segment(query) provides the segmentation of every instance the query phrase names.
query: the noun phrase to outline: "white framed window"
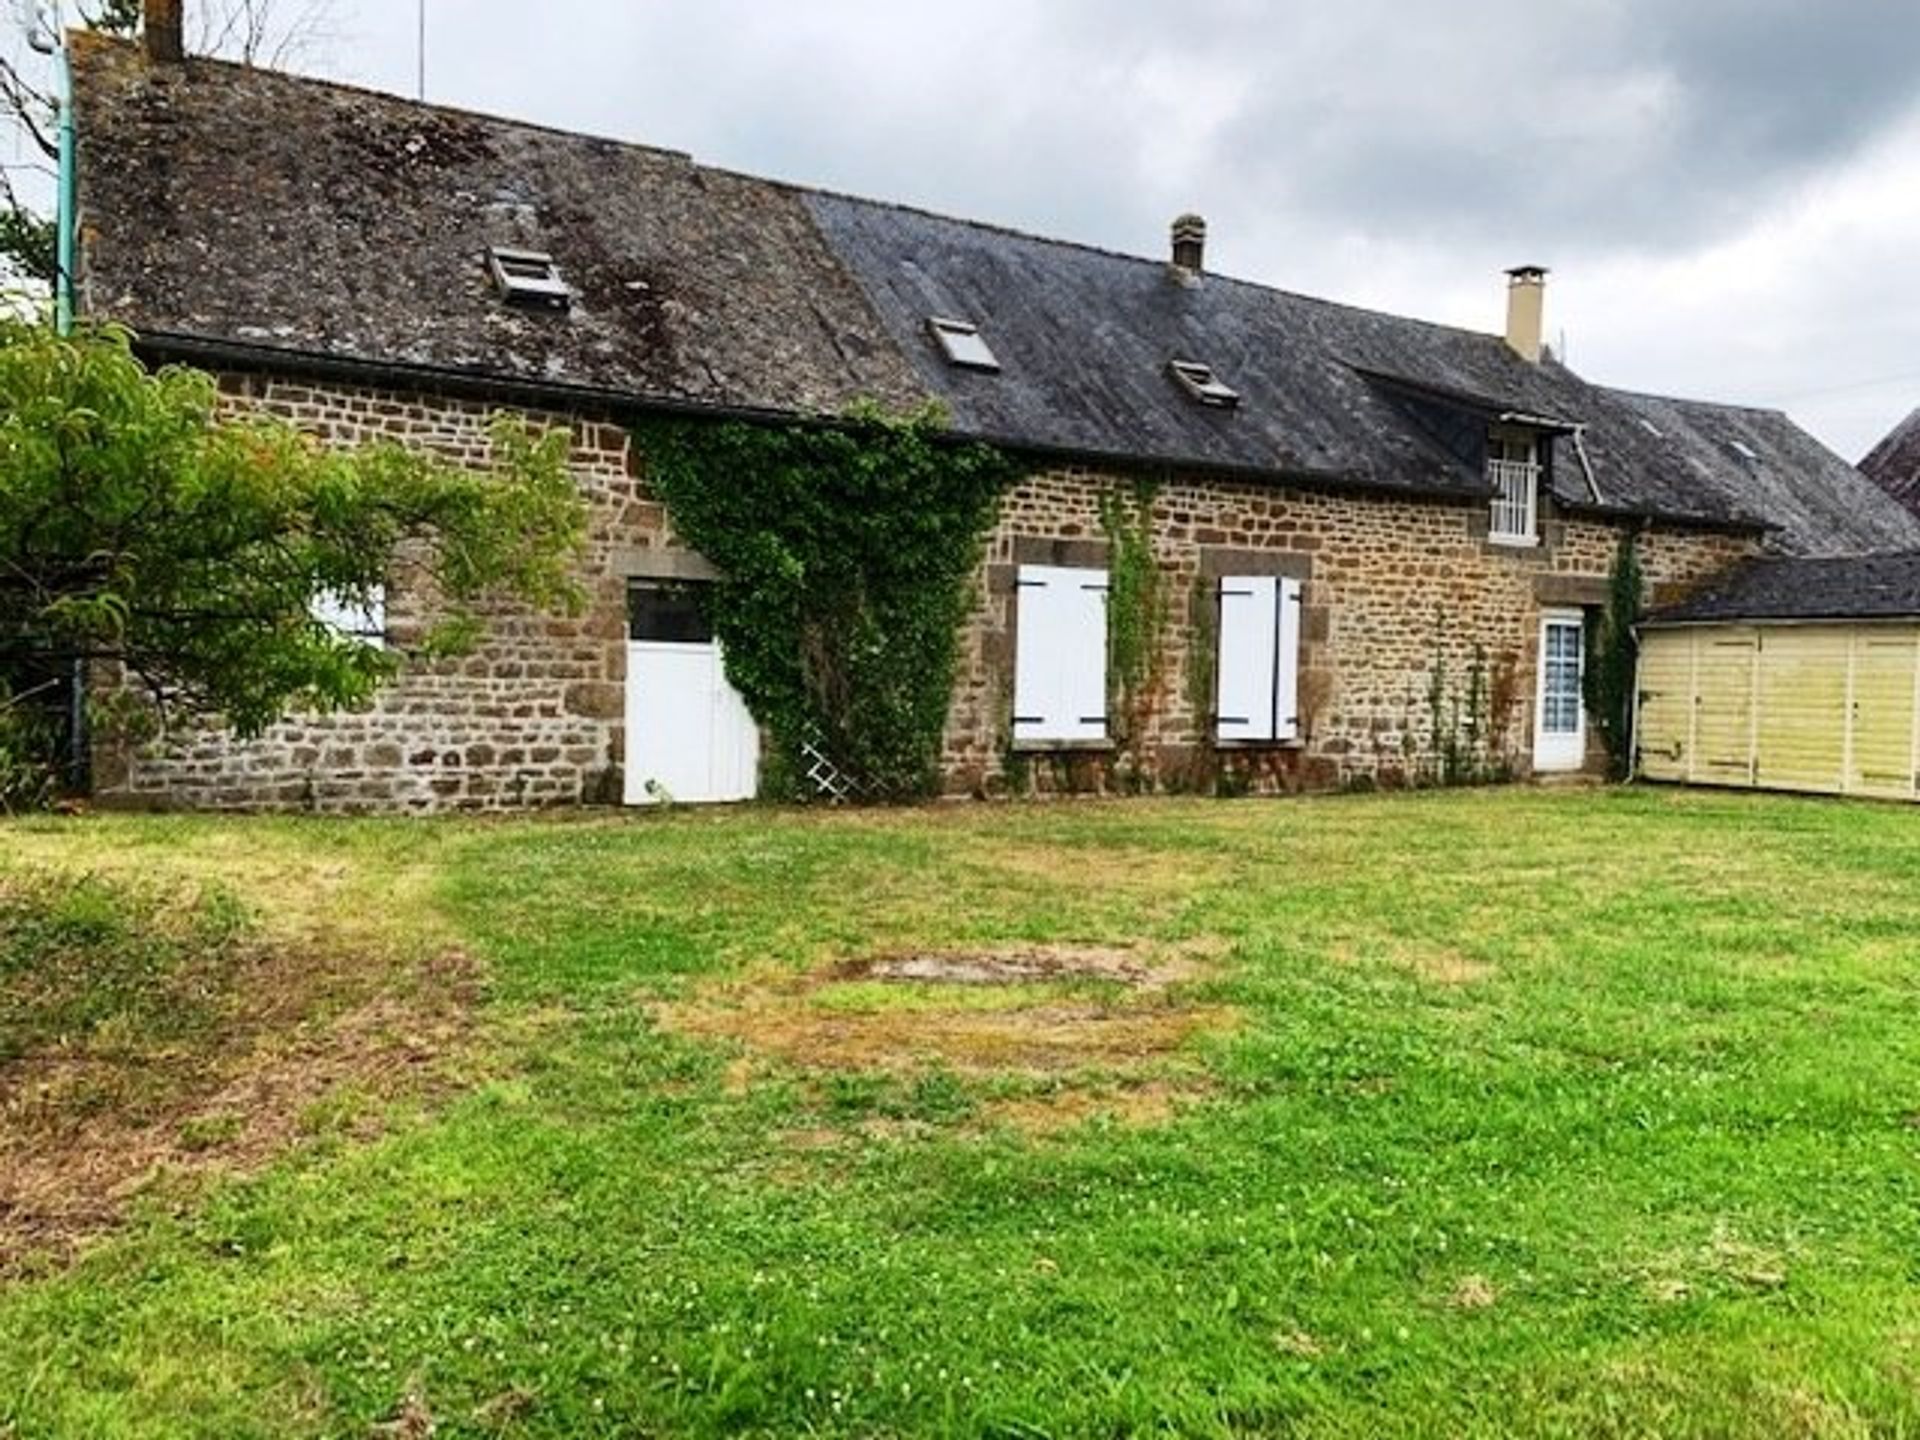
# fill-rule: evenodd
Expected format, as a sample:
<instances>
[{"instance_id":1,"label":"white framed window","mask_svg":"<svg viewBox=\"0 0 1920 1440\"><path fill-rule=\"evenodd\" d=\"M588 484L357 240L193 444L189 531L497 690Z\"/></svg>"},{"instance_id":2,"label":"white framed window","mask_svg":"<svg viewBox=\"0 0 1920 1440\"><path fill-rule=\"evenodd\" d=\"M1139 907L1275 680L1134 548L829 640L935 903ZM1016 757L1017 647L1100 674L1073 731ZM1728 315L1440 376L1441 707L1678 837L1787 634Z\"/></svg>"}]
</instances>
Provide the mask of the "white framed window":
<instances>
[{"instance_id":1,"label":"white framed window","mask_svg":"<svg viewBox=\"0 0 1920 1440\"><path fill-rule=\"evenodd\" d=\"M362 604L339 591L325 590L316 593L309 605L309 612L313 620L338 636L358 640L381 648L385 647L386 611L384 586L378 585L369 588Z\"/></svg>"},{"instance_id":2,"label":"white framed window","mask_svg":"<svg viewBox=\"0 0 1920 1440\"><path fill-rule=\"evenodd\" d=\"M1299 580L1272 576L1228 576L1218 582L1219 623L1216 688L1216 736L1221 742L1268 743L1298 740L1300 731L1298 711L1302 586Z\"/></svg>"},{"instance_id":3,"label":"white framed window","mask_svg":"<svg viewBox=\"0 0 1920 1440\"><path fill-rule=\"evenodd\" d=\"M1012 736L1017 745L1107 740L1107 572L1101 569L1024 565L1018 568L1016 584L1016 644Z\"/></svg>"},{"instance_id":4,"label":"white framed window","mask_svg":"<svg viewBox=\"0 0 1920 1440\"><path fill-rule=\"evenodd\" d=\"M1537 544L1537 502L1540 473L1537 445L1533 437L1519 434L1494 434L1489 441L1488 479L1492 489L1490 539L1501 544L1532 545Z\"/></svg>"}]
</instances>

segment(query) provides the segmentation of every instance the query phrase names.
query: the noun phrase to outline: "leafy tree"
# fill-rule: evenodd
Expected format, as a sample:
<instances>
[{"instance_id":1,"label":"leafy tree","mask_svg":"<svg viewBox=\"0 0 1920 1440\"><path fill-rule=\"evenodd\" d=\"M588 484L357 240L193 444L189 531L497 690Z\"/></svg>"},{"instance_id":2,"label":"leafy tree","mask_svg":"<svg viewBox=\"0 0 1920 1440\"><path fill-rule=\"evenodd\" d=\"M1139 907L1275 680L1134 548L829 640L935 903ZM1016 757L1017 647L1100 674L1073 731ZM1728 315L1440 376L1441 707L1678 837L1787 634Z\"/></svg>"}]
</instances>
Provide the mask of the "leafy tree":
<instances>
[{"instance_id":1,"label":"leafy tree","mask_svg":"<svg viewBox=\"0 0 1920 1440\"><path fill-rule=\"evenodd\" d=\"M545 608L578 606L569 566L584 538L586 509L566 469L566 434L536 434L506 416L493 423L493 472L475 473L388 441L350 450L330 449L278 419L223 416L212 377L182 366L147 372L121 330L95 326L63 339L40 326L0 319L0 703L77 666L119 667L161 710L219 715L240 734L255 734L294 707L326 709L365 702L402 662L398 651L317 620L312 608L323 596L363 607L388 586L431 597L438 620L408 639L416 654L456 653L475 642L482 598L505 594Z\"/></svg>"},{"instance_id":2,"label":"leafy tree","mask_svg":"<svg viewBox=\"0 0 1920 1440\"><path fill-rule=\"evenodd\" d=\"M1610 573L1607 604L1589 624L1585 701L1607 749L1612 777L1623 780L1631 768L1631 748L1639 649L1635 629L1640 617L1644 594L1644 581L1634 533L1623 532Z\"/></svg>"}]
</instances>

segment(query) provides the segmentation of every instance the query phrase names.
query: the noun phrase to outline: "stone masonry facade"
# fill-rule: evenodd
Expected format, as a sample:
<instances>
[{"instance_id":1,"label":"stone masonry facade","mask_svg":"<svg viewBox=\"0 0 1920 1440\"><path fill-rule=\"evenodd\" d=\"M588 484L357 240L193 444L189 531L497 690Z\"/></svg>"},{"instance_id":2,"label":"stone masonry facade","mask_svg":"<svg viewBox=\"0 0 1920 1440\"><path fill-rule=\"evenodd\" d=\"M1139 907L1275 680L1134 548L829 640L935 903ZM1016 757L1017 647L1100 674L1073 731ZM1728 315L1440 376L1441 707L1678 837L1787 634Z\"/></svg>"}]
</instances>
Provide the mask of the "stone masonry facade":
<instances>
[{"instance_id":1,"label":"stone masonry facade","mask_svg":"<svg viewBox=\"0 0 1920 1440\"><path fill-rule=\"evenodd\" d=\"M1105 566L1100 498L1130 480L1072 467L1030 476L1007 496L980 570L975 620L966 630L945 741L944 780L951 795L1144 790L1267 791L1410 782L1435 772L1436 747L1471 739L1475 763L1491 775L1528 773L1541 610L1599 605L1620 532L1590 519L1543 515L1541 545L1514 549L1489 542L1482 506L1191 477L1173 479L1154 494L1152 535L1165 609L1151 684L1118 723L1115 744L1087 749L1018 750L1009 742L1019 563ZM700 560L674 545L663 508L648 496L627 431L613 419L529 412L529 419L571 432L571 466L591 507L581 578L588 602L577 617L499 609L474 653L454 660L410 663L367 711L291 718L256 740L240 741L209 725L184 726L136 752L96 754L96 791L107 804L192 808L375 811L497 810L619 801L624 735L627 582L631 577L700 574ZM1219 748L1210 741L1214 582L1223 574L1286 574L1304 583L1300 740L1281 745ZM227 403L280 416L335 444L392 438L471 464L485 463L491 406L466 399L283 378L224 377ZM1642 540L1642 561L1660 600L1682 593L1752 551L1749 538L1655 527ZM418 598L394 589L387 599L390 638L402 649L421 624ZM1469 693L1478 689L1483 714L1468 719Z\"/></svg>"},{"instance_id":2,"label":"stone masonry facade","mask_svg":"<svg viewBox=\"0 0 1920 1440\"><path fill-rule=\"evenodd\" d=\"M1144 701L1120 717L1111 747L1018 749L1010 743L1013 664L1018 625L1016 577L1020 563L1104 567L1108 561L1099 498L1132 487L1127 478L1073 467L1031 476L1005 502L980 576L979 621L967 635L946 740L945 771L953 792L1164 789L1239 792L1411 783L1440 774L1441 751L1452 744L1479 775L1524 777L1529 771L1542 612L1601 606L1621 531L1610 524L1543 513L1539 545L1518 548L1489 541L1486 507L1358 492L1315 491L1212 479L1177 478L1154 493L1152 536L1165 610L1158 656ZM1303 582L1299 740L1263 746L1215 746L1211 736L1216 581L1233 574L1284 574ZM1728 534L1655 528L1642 535L1640 558L1658 601L1676 598L1753 551L1753 541ZM1605 759L1590 747L1590 766Z\"/></svg>"},{"instance_id":3,"label":"stone masonry facade","mask_svg":"<svg viewBox=\"0 0 1920 1440\"><path fill-rule=\"evenodd\" d=\"M641 491L625 427L598 419L529 412L532 423L566 428L572 436L570 466L590 504L589 536L580 575L587 603L576 617L504 608L486 614L486 635L472 654L409 665L366 711L290 718L255 740L241 741L209 725L183 726L135 754L96 753L95 790L103 801L124 805L219 809L422 812L449 809L514 809L617 800L623 750L627 575L664 572L672 556L664 513ZM481 467L488 461L488 422L497 407L455 398L274 378L223 376L224 402L281 417L330 442L346 445L388 438L434 451L453 461ZM391 641L403 649L422 621L418 597L390 585L386 610Z\"/></svg>"}]
</instances>

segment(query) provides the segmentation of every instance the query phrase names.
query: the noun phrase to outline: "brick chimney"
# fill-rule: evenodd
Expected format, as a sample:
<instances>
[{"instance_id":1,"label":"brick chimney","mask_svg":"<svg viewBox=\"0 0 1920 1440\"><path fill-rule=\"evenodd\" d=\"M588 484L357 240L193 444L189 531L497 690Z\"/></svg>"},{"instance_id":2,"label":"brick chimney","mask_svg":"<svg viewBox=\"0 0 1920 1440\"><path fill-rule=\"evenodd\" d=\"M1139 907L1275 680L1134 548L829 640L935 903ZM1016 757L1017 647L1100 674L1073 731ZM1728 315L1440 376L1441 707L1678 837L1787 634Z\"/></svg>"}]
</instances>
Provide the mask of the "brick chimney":
<instances>
[{"instance_id":1,"label":"brick chimney","mask_svg":"<svg viewBox=\"0 0 1920 1440\"><path fill-rule=\"evenodd\" d=\"M1514 268L1506 272L1509 278L1506 342L1517 354L1530 363L1538 363L1542 357L1545 283L1548 271L1545 267L1528 265Z\"/></svg>"},{"instance_id":2,"label":"brick chimney","mask_svg":"<svg viewBox=\"0 0 1920 1440\"><path fill-rule=\"evenodd\" d=\"M155 63L176 63L184 58L183 0L143 0L143 29L145 49L148 59Z\"/></svg>"},{"instance_id":3,"label":"brick chimney","mask_svg":"<svg viewBox=\"0 0 1920 1440\"><path fill-rule=\"evenodd\" d=\"M1207 226L1203 217L1188 212L1173 220L1171 229L1172 247L1172 263L1176 268L1193 276L1201 275L1204 267L1204 254Z\"/></svg>"}]
</instances>

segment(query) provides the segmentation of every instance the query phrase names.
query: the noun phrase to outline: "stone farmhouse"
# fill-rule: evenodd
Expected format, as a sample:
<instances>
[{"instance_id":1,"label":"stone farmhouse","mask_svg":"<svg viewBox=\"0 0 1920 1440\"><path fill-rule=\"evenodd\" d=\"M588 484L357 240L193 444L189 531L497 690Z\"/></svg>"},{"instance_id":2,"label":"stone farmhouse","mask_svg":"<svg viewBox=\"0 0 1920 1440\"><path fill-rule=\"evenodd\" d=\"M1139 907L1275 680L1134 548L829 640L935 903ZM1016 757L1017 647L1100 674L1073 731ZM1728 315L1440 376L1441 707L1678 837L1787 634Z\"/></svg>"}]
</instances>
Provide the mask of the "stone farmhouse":
<instances>
[{"instance_id":1,"label":"stone farmhouse","mask_svg":"<svg viewBox=\"0 0 1920 1440\"><path fill-rule=\"evenodd\" d=\"M1410 781L1465 744L1486 768L1524 778L1596 764L1581 686L1586 633L1622 535L1634 534L1657 601L1678 600L1758 555L1816 557L1920 549L1920 520L1777 412L1631 393L1585 382L1542 346L1545 270L1522 266L1507 276L1505 333L1478 333L1332 303L1210 272L1201 220L1182 216L1167 254L1147 259L711 168L676 154L178 54L177 5L153 8L147 43L75 41L80 308L132 327L145 358L212 369L232 405L277 413L336 443L387 435L477 460L490 412L509 406L571 431L574 469L593 510L585 614L565 620L501 609L474 655L413 666L366 712L294 719L247 744L206 728L95 762L101 797L127 804L413 811L750 796L762 743L686 593L717 576L677 542L626 423L656 411L797 424L869 400L900 411L939 401L958 433L1002 446L1026 465L989 538L945 734L944 785L955 796L1119 785L1108 691L1102 496L1144 477L1155 483L1151 544L1170 596L1152 705L1127 740L1129 786L1260 791ZM400 648L419 621L418 598L391 590L374 622Z\"/></svg>"}]
</instances>

